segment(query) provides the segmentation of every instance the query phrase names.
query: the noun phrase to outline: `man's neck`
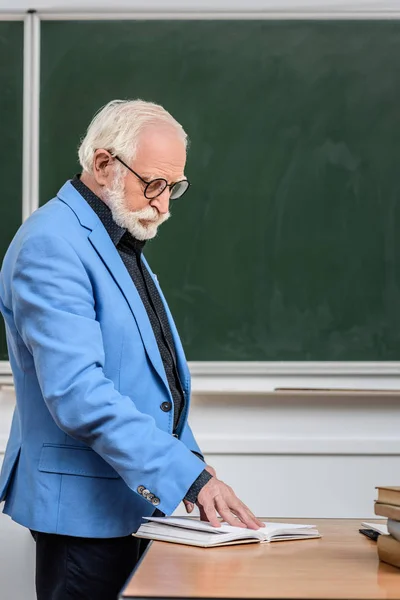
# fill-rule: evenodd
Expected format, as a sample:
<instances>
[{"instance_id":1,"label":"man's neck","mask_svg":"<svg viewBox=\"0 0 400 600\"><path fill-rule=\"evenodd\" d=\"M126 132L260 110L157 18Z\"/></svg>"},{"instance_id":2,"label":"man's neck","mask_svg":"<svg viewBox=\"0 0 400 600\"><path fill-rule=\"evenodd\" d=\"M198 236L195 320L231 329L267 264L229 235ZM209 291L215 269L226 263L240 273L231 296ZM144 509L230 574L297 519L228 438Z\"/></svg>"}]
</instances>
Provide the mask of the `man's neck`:
<instances>
[{"instance_id":1,"label":"man's neck","mask_svg":"<svg viewBox=\"0 0 400 600\"><path fill-rule=\"evenodd\" d=\"M107 200L105 199L102 187L98 184L93 176L85 171L83 171L80 177L81 182L87 187L101 200L108 206Z\"/></svg>"}]
</instances>

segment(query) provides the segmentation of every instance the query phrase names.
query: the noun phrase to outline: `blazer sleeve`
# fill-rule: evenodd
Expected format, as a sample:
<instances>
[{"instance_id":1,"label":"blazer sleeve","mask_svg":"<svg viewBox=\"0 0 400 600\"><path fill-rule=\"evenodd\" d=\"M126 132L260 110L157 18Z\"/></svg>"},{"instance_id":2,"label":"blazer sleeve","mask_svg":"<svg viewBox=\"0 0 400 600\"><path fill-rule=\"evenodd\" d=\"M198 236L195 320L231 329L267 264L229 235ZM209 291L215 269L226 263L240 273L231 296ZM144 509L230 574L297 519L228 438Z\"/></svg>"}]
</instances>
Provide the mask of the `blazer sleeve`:
<instances>
[{"instance_id":1,"label":"blazer sleeve","mask_svg":"<svg viewBox=\"0 0 400 600\"><path fill-rule=\"evenodd\" d=\"M96 318L92 284L78 254L67 240L58 236L46 233L29 237L24 241L14 265L12 280L12 307L16 328L33 357L37 376L44 400L56 424L70 436L87 444L114 468L132 490L136 492L139 486L144 486L160 499L159 509L166 514L171 514L182 500L190 487L204 469L204 464L184 443L158 428L153 417L138 411L131 397L120 394L104 373L105 354L100 326ZM195 450L197 446L190 430L185 428L185 439Z\"/></svg>"},{"instance_id":2,"label":"blazer sleeve","mask_svg":"<svg viewBox=\"0 0 400 600\"><path fill-rule=\"evenodd\" d=\"M202 456L204 456L198 444L197 443L191 428L187 421L180 437L181 441L193 452Z\"/></svg>"}]
</instances>

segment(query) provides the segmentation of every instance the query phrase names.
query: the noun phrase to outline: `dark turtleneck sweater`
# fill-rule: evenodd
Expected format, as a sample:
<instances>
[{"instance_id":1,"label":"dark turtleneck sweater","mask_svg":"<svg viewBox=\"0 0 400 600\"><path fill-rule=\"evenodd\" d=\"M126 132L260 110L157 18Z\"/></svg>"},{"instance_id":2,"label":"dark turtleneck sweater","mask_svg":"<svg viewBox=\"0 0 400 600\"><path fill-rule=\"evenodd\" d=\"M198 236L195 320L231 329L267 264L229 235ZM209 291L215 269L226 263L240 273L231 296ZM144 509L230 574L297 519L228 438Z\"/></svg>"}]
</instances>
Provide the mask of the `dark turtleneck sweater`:
<instances>
[{"instance_id":1,"label":"dark turtleneck sweater","mask_svg":"<svg viewBox=\"0 0 400 600\"><path fill-rule=\"evenodd\" d=\"M72 181L72 184L99 217L117 250L137 290L145 308L155 336L162 360L173 402L173 406L170 402L163 402L160 408L166 412L174 409L174 432L177 430L185 402L182 386L179 377L174 343L172 334L165 308L154 281L141 259L143 248L146 242L137 240L125 229L121 227L114 221L109 207L76 176ZM190 488L184 499L195 502L200 491L212 476L205 469Z\"/></svg>"}]
</instances>

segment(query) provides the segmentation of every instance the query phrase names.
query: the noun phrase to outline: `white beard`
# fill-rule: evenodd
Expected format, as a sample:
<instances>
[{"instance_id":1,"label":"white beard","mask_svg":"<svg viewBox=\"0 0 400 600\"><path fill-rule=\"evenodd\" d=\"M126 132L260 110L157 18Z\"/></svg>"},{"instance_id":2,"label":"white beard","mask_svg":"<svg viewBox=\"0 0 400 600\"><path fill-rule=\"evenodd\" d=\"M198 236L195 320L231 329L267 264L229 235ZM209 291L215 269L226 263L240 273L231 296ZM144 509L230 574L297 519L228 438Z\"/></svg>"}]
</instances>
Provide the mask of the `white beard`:
<instances>
[{"instance_id":1,"label":"white beard","mask_svg":"<svg viewBox=\"0 0 400 600\"><path fill-rule=\"evenodd\" d=\"M149 206L138 211L129 211L126 207L123 179L117 177L111 188L106 190L104 199L111 211L114 221L121 227L126 229L136 239L142 241L153 239L156 235L159 226L171 216L169 212L161 215L154 207ZM145 225L139 222L143 220L148 222Z\"/></svg>"}]
</instances>

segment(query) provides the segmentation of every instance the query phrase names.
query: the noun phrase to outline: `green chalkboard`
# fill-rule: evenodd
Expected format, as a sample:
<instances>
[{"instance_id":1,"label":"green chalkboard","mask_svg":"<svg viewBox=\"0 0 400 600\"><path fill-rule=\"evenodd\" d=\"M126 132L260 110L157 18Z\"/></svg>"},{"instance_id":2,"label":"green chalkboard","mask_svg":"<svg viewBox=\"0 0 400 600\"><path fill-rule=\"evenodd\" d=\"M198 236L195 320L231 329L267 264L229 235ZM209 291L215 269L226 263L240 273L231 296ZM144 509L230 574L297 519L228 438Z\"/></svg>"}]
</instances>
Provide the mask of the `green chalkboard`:
<instances>
[{"instance_id":1,"label":"green chalkboard","mask_svg":"<svg viewBox=\"0 0 400 600\"><path fill-rule=\"evenodd\" d=\"M166 294L183 339L189 360L290 360L379 361L400 359L400 22L180 21L42 22L40 187L42 203L54 195L65 180L77 172L76 148L94 111L111 99L139 97L161 103L183 124L192 140L186 173L193 185L185 198L173 207L173 219L162 227L158 238L147 245L146 254Z\"/></svg>"},{"instance_id":2,"label":"green chalkboard","mask_svg":"<svg viewBox=\"0 0 400 600\"><path fill-rule=\"evenodd\" d=\"M23 23L15 21L0 21L0 136L2 148L0 166L1 198L0 241L0 263L3 259L6 250L22 220L22 99L23 77ZM8 360L3 319L0 319L0 360Z\"/></svg>"}]
</instances>

